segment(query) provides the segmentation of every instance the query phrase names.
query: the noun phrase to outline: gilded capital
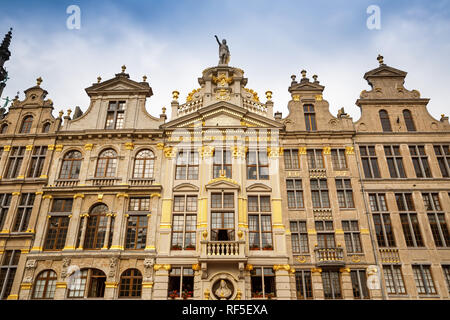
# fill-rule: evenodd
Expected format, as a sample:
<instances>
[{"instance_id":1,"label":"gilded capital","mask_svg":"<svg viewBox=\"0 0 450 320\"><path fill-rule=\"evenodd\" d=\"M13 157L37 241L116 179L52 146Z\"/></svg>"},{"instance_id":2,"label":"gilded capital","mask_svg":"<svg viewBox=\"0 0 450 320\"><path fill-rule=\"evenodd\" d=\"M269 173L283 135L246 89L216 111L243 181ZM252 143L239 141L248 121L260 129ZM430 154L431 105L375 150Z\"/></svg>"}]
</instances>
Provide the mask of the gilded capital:
<instances>
[{"instance_id":1,"label":"gilded capital","mask_svg":"<svg viewBox=\"0 0 450 320\"><path fill-rule=\"evenodd\" d=\"M237 159L238 158L245 159L247 150L248 150L248 147L242 146L235 146L233 147L233 151L232 153L233 157Z\"/></svg>"},{"instance_id":2,"label":"gilded capital","mask_svg":"<svg viewBox=\"0 0 450 320\"><path fill-rule=\"evenodd\" d=\"M320 268L312 268L311 271L313 273L321 273L322 271L322 269Z\"/></svg>"},{"instance_id":3,"label":"gilded capital","mask_svg":"<svg viewBox=\"0 0 450 320\"><path fill-rule=\"evenodd\" d=\"M63 147L63 145L55 145L55 151L60 152L62 151Z\"/></svg>"},{"instance_id":4,"label":"gilded capital","mask_svg":"<svg viewBox=\"0 0 450 320\"><path fill-rule=\"evenodd\" d=\"M158 143L156 146L157 149L159 150L163 150L164 148L164 143Z\"/></svg>"},{"instance_id":5,"label":"gilded capital","mask_svg":"<svg viewBox=\"0 0 450 320\"><path fill-rule=\"evenodd\" d=\"M307 148L305 147L300 147L299 150L299 154L304 155L308 154L307 153Z\"/></svg>"},{"instance_id":6,"label":"gilded capital","mask_svg":"<svg viewBox=\"0 0 450 320\"><path fill-rule=\"evenodd\" d=\"M202 159L212 157L214 152L214 150L215 148L211 146L203 146L198 148L198 151L202 158Z\"/></svg>"},{"instance_id":7,"label":"gilded capital","mask_svg":"<svg viewBox=\"0 0 450 320\"><path fill-rule=\"evenodd\" d=\"M33 149L33 145L26 145L26 149L24 150L28 151L31 151Z\"/></svg>"},{"instance_id":8,"label":"gilded capital","mask_svg":"<svg viewBox=\"0 0 450 320\"><path fill-rule=\"evenodd\" d=\"M322 94L318 94L320 95L316 95L315 98L316 101L322 101L323 99L323 98Z\"/></svg>"},{"instance_id":9,"label":"gilded capital","mask_svg":"<svg viewBox=\"0 0 450 320\"><path fill-rule=\"evenodd\" d=\"M177 148L175 147L165 147L164 150L164 154L166 158L174 158L176 156Z\"/></svg>"},{"instance_id":10,"label":"gilded capital","mask_svg":"<svg viewBox=\"0 0 450 320\"><path fill-rule=\"evenodd\" d=\"M272 158L276 158L282 156L283 154L283 148L281 147L268 147L267 149L268 157Z\"/></svg>"},{"instance_id":11,"label":"gilded capital","mask_svg":"<svg viewBox=\"0 0 450 320\"><path fill-rule=\"evenodd\" d=\"M93 144L85 144L84 149L87 151L91 151L93 148Z\"/></svg>"},{"instance_id":12,"label":"gilded capital","mask_svg":"<svg viewBox=\"0 0 450 320\"><path fill-rule=\"evenodd\" d=\"M134 143L130 142L126 142L128 143L125 143L125 149L128 150L133 150L135 146Z\"/></svg>"},{"instance_id":13,"label":"gilded capital","mask_svg":"<svg viewBox=\"0 0 450 320\"><path fill-rule=\"evenodd\" d=\"M11 147L11 145L7 145L3 146L4 151L10 151Z\"/></svg>"},{"instance_id":14,"label":"gilded capital","mask_svg":"<svg viewBox=\"0 0 450 320\"><path fill-rule=\"evenodd\" d=\"M331 147L323 147L323 153L324 155L328 155L331 154Z\"/></svg>"},{"instance_id":15,"label":"gilded capital","mask_svg":"<svg viewBox=\"0 0 450 320\"><path fill-rule=\"evenodd\" d=\"M349 155L350 154L354 154L354 148L353 146L349 146L345 148L345 153Z\"/></svg>"}]
</instances>

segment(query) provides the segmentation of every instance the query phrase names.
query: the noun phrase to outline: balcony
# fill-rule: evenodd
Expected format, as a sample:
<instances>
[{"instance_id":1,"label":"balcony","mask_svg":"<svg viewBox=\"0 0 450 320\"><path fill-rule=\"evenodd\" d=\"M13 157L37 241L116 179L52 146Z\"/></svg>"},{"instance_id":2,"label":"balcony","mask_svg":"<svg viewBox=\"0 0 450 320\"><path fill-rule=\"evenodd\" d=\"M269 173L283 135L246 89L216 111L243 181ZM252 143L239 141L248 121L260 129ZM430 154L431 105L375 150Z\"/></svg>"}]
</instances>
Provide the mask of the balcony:
<instances>
[{"instance_id":1,"label":"balcony","mask_svg":"<svg viewBox=\"0 0 450 320\"><path fill-rule=\"evenodd\" d=\"M122 179L118 178L110 177L112 178L93 178L87 179L87 181L91 181L93 186L109 186L116 185L116 183Z\"/></svg>"},{"instance_id":2,"label":"balcony","mask_svg":"<svg viewBox=\"0 0 450 320\"><path fill-rule=\"evenodd\" d=\"M326 169L324 168L310 168L309 171L310 178L326 178Z\"/></svg>"},{"instance_id":3,"label":"balcony","mask_svg":"<svg viewBox=\"0 0 450 320\"><path fill-rule=\"evenodd\" d=\"M154 180L153 178L133 178L129 179L130 186L149 186L153 184Z\"/></svg>"},{"instance_id":4,"label":"balcony","mask_svg":"<svg viewBox=\"0 0 450 320\"><path fill-rule=\"evenodd\" d=\"M59 179L55 181L55 186L58 187L72 187L78 185L79 181L79 179Z\"/></svg>"},{"instance_id":5,"label":"balcony","mask_svg":"<svg viewBox=\"0 0 450 320\"><path fill-rule=\"evenodd\" d=\"M201 258L207 260L212 260L210 259L219 260L240 260L244 259L245 255L245 241L210 241L202 240L201 243Z\"/></svg>"},{"instance_id":6,"label":"balcony","mask_svg":"<svg viewBox=\"0 0 450 320\"><path fill-rule=\"evenodd\" d=\"M399 263L400 261L399 250L397 249L393 249L387 248L385 249L379 249L380 254L382 263Z\"/></svg>"},{"instance_id":7,"label":"balcony","mask_svg":"<svg viewBox=\"0 0 450 320\"><path fill-rule=\"evenodd\" d=\"M316 264L319 266L344 266L345 264L344 259L343 248L336 247L338 248L315 248Z\"/></svg>"}]
</instances>

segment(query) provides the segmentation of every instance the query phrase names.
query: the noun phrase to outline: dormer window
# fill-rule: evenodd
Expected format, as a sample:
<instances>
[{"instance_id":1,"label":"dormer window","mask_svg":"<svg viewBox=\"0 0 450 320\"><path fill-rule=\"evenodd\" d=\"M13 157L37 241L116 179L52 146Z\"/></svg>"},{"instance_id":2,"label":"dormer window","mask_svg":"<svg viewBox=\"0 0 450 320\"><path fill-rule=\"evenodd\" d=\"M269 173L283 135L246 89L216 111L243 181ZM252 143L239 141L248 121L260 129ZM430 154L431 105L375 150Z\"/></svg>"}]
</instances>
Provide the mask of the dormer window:
<instances>
[{"instance_id":1,"label":"dormer window","mask_svg":"<svg viewBox=\"0 0 450 320\"><path fill-rule=\"evenodd\" d=\"M406 126L407 130L411 132L412 131L416 131L415 125L410 110L405 109L403 112L404 119Z\"/></svg>"},{"instance_id":2,"label":"dormer window","mask_svg":"<svg viewBox=\"0 0 450 320\"><path fill-rule=\"evenodd\" d=\"M124 125L124 115L126 107L126 105L125 101L110 101L109 103L106 120L105 129L122 129Z\"/></svg>"},{"instance_id":3,"label":"dormer window","mask_svg":"<svg viewBox=\"0 0 450 320\"><path fill-rule=\"evenodd\" d=\"M23 120L21 128L20 133L29 133L31 129L31 127L33 120L33 116L26 116Z\"/></svg>"},{"instance_id":4,"label":"dormer window","mask_svg":"<svg viewBox=\"0 0 450 320\"><path fill-rule=\"evenodd\" d=\"M381 123L383 131L384 132L392 132L392 129L388 114L386 110L380 110L379 113Z\"/></svg>"},{"instance_id":5,"label":"dormer window","mask_svg":"<svg viewBox=\"0 0 450 320\"><path fill-rule=\"evenodd\" d=\"M304 113L306 129L308 131L316 131L317 129L316 123L315 110L313 105L305 105L303 106L304 110Z\"/></svg>"}]
</instances>

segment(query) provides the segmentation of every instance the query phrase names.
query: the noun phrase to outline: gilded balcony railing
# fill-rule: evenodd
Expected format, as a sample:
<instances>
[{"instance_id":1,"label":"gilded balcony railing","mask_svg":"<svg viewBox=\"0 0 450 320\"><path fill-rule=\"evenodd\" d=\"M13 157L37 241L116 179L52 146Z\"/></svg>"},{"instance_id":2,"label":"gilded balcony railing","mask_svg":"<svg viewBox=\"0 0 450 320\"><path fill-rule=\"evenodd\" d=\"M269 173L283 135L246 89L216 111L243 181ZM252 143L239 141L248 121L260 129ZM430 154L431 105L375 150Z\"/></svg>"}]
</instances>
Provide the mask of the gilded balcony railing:
<instances>
[{"instance_id":1,"label":"gilded balcony railing","mask_svg":"<svg viewBox=\"0 0 450 320\"><path fill-rule=\"evenodd\" d=\"M383 249L379 249L381 260L384 263L399 263L400 261L399 251L398 249L384 248Z\"/></svg>"},{"instance_id":2,"label":"gilded balcony railing","mask_svg":"<svg viewBox=\"0 0 450 320\"><path fill-rule=\"evenodd\" d=\"M316 248L315 251L316 259L316 263L319 265L343 265L344 263L344 259L343 248L337 247L335 248Z\"/></svg>"}]
</instances>

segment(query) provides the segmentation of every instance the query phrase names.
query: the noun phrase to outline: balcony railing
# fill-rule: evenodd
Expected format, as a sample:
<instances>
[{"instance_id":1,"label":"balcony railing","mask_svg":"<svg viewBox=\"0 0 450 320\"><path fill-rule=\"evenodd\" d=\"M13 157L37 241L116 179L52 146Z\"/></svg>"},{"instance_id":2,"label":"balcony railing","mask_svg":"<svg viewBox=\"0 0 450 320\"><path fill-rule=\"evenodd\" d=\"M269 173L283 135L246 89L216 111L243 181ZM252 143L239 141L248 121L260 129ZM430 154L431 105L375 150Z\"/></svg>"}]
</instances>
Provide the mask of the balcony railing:
<instances>
[{"instance_id":1,"label":"balcony railing","mask_svg":"<svg viewBox=\"0 0 450 320\"><path fill-rule=\"evenodd\" d=\"M72 187L78 185L79 181L79 179L59 179L55 181L55 186L58 187Z\"/></svg>"},{"instance_id":2,"label":"balcony railing","mask_svg":"<svg viewBox=\"0 0 450 320\"><path fill-rule=\"evenodd\" d=\"M316 248L315 251L316 257L316 261L317 265L344 265L344 259L343 248L342 248L336 247L338 248Z\"/></svg>"},{"instance_id":3,"label":"balcony railing","mask_svg":"<svg viewBox=\"0 0 450 320\"><path fill-rule=\"evenodd\" d=\"M92 181L92 185L97 186L110 186L115 185L118 181L122 180L120 178L116 178L112 177L113 178L92 178L88 179L88 181Z\"/></svg>"},{"instance_id":4,"label":"balcony railing","mask_svg":"<svg viewBox=\"0 0 450 320\"><path fill-rule=\"evenodd\" d=\"M207 243L207 255L210 256L235 256L239 255L239 243L234 241L211 241Z\"/></svg>"},{"instance_id":5,"label":"balcony railing","mask_svg":"<svg viewBox=\"0 0 450 320\"><path fill-rule=\"evenodd\" d=\"M326 178L326 169L324 168L310 168L309 171L310 178Z\"/></svg>"},{"instance_id":6,"label":"balcony railing","mask_svg":"<svg viewBox=\"0 0 450 320\"><path fill-rule=\"evenodd\" d=\"M393 249L388 248L384 249L379 249L381 258L381 261L384 263L399 263L400 261L399 250L397 249Z\"/></svg>"},{"instance_id":7,"label":"balcony railing","mask_svg":"<svg viewBox=\"0 0 450 320\"><path fill-rule=\"evenodd\" d=\"M153 178L133 178L129 179L130 186L148 186L153 184L154 180Z\"/></svg>"}]
</instances>

